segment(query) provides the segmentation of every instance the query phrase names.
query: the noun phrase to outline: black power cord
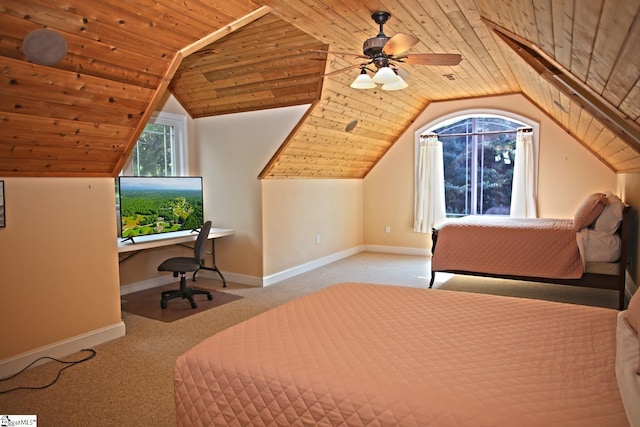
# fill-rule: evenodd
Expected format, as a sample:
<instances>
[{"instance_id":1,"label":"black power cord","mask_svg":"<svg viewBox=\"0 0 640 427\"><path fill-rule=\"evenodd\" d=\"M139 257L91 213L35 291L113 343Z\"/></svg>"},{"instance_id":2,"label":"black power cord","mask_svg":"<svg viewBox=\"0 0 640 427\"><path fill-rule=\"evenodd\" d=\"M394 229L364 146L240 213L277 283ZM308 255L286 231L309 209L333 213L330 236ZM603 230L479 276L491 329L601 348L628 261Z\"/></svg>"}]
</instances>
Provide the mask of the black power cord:
<instances>
[{"instance_id":1,"label":"black power cord","mask_svg":"<svg viewBox=\"0 0 640 427\"><path fill-rule=\"evenodd\" d=\"M51 382L43 386L33 387L23 386L3 391L0 391L0 395L19 390L39 390L47 388L57 382L64 370L80 363L90 360L96 356L96 351L92 349L82 349L81 352L89 352L89 354L82 359L75 361L65 361L47 356L40 357L29 364L18 372L8 377L0 379L0 382L7 381L16 377L21 374L33 365L41 360L48 359L66 365L59 370L55 379Z\"/></svg>"}]
</instances>

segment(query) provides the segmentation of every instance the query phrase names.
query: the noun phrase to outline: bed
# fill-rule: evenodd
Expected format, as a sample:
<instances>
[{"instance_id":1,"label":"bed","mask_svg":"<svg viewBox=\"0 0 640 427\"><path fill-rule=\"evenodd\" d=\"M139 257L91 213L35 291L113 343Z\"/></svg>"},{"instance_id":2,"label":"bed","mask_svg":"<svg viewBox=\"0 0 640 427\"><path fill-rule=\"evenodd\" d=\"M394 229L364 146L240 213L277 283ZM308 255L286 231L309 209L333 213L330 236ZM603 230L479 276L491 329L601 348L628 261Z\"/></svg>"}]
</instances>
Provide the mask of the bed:
<instances>
[{"instance_id":1,"label":"bed","mask_svg":"<svg viewBox=\"0 0 640 427\"><path fill-rule=\"evenodd\" d=\"M432 271L430 287L434 284L437 272L474 275L616 290L620 309L624 308L628 229L630 208L614 195L609 192L591 194L581 203L572 219L559 219L545 218L525 219L491 216L470 216L449 220L432 229Z\"/></svg>"},{"instance_id":2,"label":"bed","mask_svg":"<svg viewBox=\"0 0 640 427\"><path fill-rule=\"evenodd\" d=\"M341 283L282 304L204 340L177 359L174 378L177 425L182 426L244 426L249 425L320 426L489 426L506 425L639 426L640 415L635 407L640 399L639 340L628 319L637 318L636 329L640 323L640 315L632 316L626 311L512 297L361 283ZM640 313L640 296L637 303L634 312Z\"/></svg>"}]
</instances>

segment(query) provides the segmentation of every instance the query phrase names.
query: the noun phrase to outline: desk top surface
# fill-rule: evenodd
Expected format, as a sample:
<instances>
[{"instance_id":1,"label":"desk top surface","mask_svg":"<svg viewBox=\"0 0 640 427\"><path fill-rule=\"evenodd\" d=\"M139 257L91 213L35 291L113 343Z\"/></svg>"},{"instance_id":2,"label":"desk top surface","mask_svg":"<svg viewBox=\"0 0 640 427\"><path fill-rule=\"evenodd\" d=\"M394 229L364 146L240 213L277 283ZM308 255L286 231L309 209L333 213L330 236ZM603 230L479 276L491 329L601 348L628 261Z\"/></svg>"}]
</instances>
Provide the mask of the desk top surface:
<instances>
[{"instance_id":1,"label":"desk top surface","mask_svg":"<svg viewBox=\"0 0 640 427\"><path fill-rule=\"evenodd\" d=\"M198 233L190 231L181 231L169 233L135 237L133 242L130 240L122 241L122 238L118 238L118 253L137 251L152 248L188 242L196 240ZM235 230L231 229L212 228L207 239L213 239L228 236L235 234Z\"/></svg>"}]
</instances>

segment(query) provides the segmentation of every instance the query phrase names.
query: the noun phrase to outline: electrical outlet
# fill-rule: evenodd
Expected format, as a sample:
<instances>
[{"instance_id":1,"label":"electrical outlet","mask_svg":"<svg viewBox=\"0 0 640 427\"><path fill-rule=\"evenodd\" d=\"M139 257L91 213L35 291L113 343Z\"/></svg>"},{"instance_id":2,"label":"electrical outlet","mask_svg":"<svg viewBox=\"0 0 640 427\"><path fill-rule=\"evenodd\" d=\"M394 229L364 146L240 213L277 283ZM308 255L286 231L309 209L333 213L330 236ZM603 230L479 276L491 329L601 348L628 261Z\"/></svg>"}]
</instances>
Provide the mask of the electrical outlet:
<instances>
[{"instance_id":1,"label":"electrical outlet","mask_svg":"<svg viewBox=\"0 0 640 427\"><path fill-rule=\"evenodd\" d=\"M317 235L316 238L316 244L320 244L320 235Z\"/></svg>"},{"instance_id":2,"label":"electrical outlet","mask_svg":"<svg viewBox=\"0 0 640 427\"><path fill-rule=\"evenodd\" d=\"M385 225L385 233L389 233L391 232L391 228L388 224L386 227Z\"/></svg>"}]
</instances>

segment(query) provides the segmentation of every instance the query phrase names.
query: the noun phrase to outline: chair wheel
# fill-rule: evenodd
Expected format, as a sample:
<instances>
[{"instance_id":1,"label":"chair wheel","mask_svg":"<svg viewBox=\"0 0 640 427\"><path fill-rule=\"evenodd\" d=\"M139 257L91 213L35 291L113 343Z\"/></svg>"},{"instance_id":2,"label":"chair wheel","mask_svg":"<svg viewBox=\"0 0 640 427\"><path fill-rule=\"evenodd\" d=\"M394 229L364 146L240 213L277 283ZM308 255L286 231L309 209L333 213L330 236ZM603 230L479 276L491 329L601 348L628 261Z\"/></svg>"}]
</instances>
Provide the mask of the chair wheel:
<instances>
[{"instance_id":1,"label":"chair wheel","mask_svg":"<svg viewBox=\"0 0 640 427\"><path fill-rule=\"evenodd\" d=\"M167 307L167 303L163 301L162 300L160 304L161 308L162 309L166 309Z\"/></svg>"},{"instance_id":2,"label":"chair wheel","mask_svg":"<svg viewBox=\"0 0 640 427\"><path fill-rule=\"evenodd\" d=\"M214 297L210 294L207 294L207 298L210 302L213 298Z\"/></svg>"},{"instance_id":3,"label":"chair wheel","mask_svg":"<svg viewBox=\"0 0 640 427\"><path fill-rule=\"evenodd\" d=\"M191 308L193 309L197 308L197 304L194 302L191 303Z\"/></svg>"}]
</instances>

